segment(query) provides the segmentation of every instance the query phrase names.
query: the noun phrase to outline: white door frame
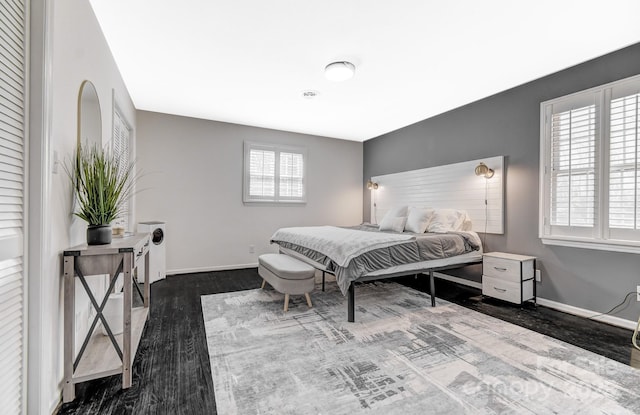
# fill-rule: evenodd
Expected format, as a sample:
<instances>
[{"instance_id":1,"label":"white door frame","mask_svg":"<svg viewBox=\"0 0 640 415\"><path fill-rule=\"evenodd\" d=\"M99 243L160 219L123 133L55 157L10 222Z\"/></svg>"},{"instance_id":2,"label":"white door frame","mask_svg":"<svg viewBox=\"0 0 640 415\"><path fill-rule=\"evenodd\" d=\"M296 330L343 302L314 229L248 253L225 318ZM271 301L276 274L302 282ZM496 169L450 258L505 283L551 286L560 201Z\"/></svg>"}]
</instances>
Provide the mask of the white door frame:
<instances>
[{"instance_id":1,"label":"white door frame","mask_svg":"<svg viewBox=\"0 0 640 415\"><path fill-rule=\"evenodd\" d=\"M51 181L51 153L50 143L52 100L51 90L53 5L51 0L29 0L28 42L29 46L28 119L29 138L27 144L28 160L26 176L28 189L27 234L27 306L28 330L26 334L27 340L27 371L26 375L27 389L26 406L28 414L52 414L58 404L59 396L50 397L45 383L52 377L43 373L45 355L44 351L50 349L45 341L43 322L50 303L50 294L42 291L43 279L51 276L52 271L46 268L47 260L51 257L50 246L50 223L49 208ZM57 348L56 338L50 346Z\"/></svg>"}]
</instances>

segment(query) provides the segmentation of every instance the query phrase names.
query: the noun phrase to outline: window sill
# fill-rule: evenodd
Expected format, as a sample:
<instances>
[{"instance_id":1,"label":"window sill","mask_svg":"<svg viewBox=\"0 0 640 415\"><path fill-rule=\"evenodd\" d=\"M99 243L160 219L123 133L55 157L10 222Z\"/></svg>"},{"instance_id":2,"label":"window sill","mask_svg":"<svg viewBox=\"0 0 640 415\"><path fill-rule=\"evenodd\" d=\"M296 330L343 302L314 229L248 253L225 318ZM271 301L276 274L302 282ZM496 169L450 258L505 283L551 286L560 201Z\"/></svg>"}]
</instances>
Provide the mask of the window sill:
<instances>
[{"instance_id":1,"label":"window sill","mask_svg":"<svg viewBox=\"0 0 640 415\"><path fill-rule=\"evenodd\" d=\"M543 237L541 239L544 245L562 246L578 248L616 252L640 254L640 244L633 244L632 242L626 243L623 242L619 243L590 240L580 240L563 238Z\"/></svg>"},{"instance_id":2,"label":"window sill","mask_svg":"<svg viewBox=\"0 0 640 415\"><path fill-rule=\"evenodd\" d=\"M247 201L243 201L244 206L245 205L268 206L302 206L306 205L306 201L268 201L250 200Z\"/></svg>"}]
</instances>

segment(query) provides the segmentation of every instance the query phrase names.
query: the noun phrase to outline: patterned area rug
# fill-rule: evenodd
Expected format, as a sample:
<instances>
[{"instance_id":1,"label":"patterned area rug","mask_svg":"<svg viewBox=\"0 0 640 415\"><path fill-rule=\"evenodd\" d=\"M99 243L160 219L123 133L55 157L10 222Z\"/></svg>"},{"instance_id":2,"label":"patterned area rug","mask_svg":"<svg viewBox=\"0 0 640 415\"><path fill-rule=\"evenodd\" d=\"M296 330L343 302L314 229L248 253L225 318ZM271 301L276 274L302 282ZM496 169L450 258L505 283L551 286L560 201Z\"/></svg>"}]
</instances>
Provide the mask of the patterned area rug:
<instances>
[{"instance_id":1,"label":"patterned area rug","mask_svg":"<svg viewBox=\"0 0 640 415\"><path fill-rule=\"evenodd\" d=\"M324 292L317 290L312 294L314 308L308 309L303 297L292 296L289 313L282 312L283 295L271 290L254 290L203 296L202 303L217 407L219 414L416 414L636 414L640 413L640 371L563 342L442 300L432 309L428 295L394 283L360 284L356 290L356 323L346 323L346 299L333 287Z\"/></svg>"}]
</instances>

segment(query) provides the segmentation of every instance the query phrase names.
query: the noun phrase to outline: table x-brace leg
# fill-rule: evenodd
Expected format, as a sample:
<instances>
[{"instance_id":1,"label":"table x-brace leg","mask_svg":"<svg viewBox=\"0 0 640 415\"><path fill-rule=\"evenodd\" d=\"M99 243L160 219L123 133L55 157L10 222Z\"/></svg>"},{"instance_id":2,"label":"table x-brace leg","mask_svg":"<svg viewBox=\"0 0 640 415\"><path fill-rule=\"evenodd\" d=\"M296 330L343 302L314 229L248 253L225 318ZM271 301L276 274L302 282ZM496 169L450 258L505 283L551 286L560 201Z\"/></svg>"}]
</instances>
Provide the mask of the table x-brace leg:
<instances>
[{"instance_id":1,"label":"table x-brace leg","mask_svg":"<svg viewBox=\"0 0 640 415\"><path fill-rule=\"evenodd\" d=\"M74 269L90 299L93 306L97 312L76 359L73 366L74 370L76 369L93 333L93 331L98 321L101 320L116 351L120 359L123 360L123 354L103 314L103 310L114 287L118 277L123 270L123 261L122 259L116 271L111 278L109 288L106 293L101 305L98 304L91 290L88 285L84 276L78 265L76 260L74 264Z\"/></svg>"},{"instance_id":2,"label":"table x-brace leg","mask_svg":"<svg viewBox=\"0 0 640 415\"><path fill-rule=\"evenodd\" d=\"M144 302L144 296L139 286L137 281L135 279L131 279L133 280L133 284L136 288L137 292L138 292L142 301ZM124 288L123 289L124 291Z\"/></svg>"}]
</instances>

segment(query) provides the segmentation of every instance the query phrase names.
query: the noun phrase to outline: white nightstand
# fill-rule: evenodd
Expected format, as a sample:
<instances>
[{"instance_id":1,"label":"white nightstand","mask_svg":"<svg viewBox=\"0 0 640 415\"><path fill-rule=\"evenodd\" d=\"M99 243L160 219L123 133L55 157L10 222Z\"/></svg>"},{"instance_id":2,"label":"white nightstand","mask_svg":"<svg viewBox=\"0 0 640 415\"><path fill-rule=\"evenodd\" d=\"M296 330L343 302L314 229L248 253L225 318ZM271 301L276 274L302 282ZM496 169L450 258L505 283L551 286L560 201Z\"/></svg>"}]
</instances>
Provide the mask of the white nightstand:
<instances>
[{"instance_id":1,"label":"white nightstand","mask_svg":"<svg viewBox=\"0 0 640 415\"><path fill-rule=\"evenodd\" d=\"M497 252L483 254L483 262L482 291L483 295L489 296L513 303L520 304L529 300L536 302L536 288L535 279L536 257Z\"/></svg>"}]
</instances>

